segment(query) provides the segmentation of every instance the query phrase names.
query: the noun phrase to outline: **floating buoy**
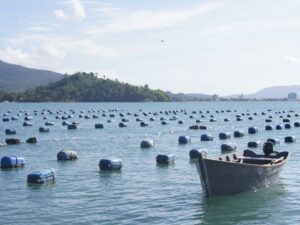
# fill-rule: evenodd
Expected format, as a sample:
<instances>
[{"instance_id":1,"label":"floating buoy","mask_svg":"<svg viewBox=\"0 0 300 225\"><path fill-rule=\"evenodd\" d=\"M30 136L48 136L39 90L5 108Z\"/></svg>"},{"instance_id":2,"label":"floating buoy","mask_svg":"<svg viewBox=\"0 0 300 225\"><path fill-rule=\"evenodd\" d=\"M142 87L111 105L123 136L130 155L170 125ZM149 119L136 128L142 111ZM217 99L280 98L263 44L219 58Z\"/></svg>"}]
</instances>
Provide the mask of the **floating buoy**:
<instances>
[{"instance_id":1,"label":"floating buoy","mask_svg":"<svg viewBox=\"0 0 300 225\"><path fill-rule=\"evenodd\" d=\"M289 123L291 121L288 119L283 119L282 121L285 123Z\"/></svg>"},{"instance_id":2,"label":"floating buoy","mask_svg":"<svg viewBox=\"0 0 300 225\"><path fill-rule=\"evenodd\" d=\"M259 147L260 143L259 141L252 141L248 142L247 146L250 148L255 148Z\"/></svg>"},{"instance_id":3,"label":"floating buoy","mask_svg":"<svg viewBox=\"0 0 300 225\"><path fill-rule=\"evenodd\" d=\"M199 128L199 126L197 125L193 125L189 127L189 129L198 130Z\"/></svg>"},{"instance_id":4,"label":"floating buoy","mask_svg":"<svg viewBox=\"0 0 300 225\"><path fill-rule=\"evenodd\" d=\"M292 143L296 141L296 138L292 136L287 136L284 138L284 142L287 143Z\"/></svg>"},{"instance_id":5,"label":"floating buoy","mask_svg":"<svg viewBox=\"0 0 300 225\"><path fill-rule=\"evenodd\" d=\"M265 130L268 131L275 129L274 128L274 127L270 125L266 125L268 126L265 126Z\"/></svg>"},{"instance_id":6,"label":"floating buoy","mask_svg":"<svg viewBox=\"0 0 300 225\"><path fill-rule=\"evenodd\" d=\"M62 124L63 126L67 126L73 124L71 122L67 121L63 121Z\"/></svg>"},{"instance_id":7,"label":"floating buoy","mask_svg":"<svg viewBox=\"0 0 300 225\"><path fill-rule=\"evenodd\" d=\"M15 135L16 134L16 130L12 129L6 129L5 132L6 135Z\"/></svg>"},{"instance_id":8,"label":"floating buoy","mask_svg":"<svg viewBox=\"0 0 300 225\"><path fill-rule=\"evenodd\" d=\"M99 166L100 170L121 170L122 166L122 160L120 159L101 159L99 162Z\"/></svg>"},{"instance_id":9,"label":"floating buoy","mask_svg":"<svg viewBox=\"0 0 300 225\"><path fill-rule=\"evenodd\" d=\"M231 136L230 133L219 133L219 139L222 140L230 139Z\"/></svg>"},{"instance_id":10,"label":"floating buoy","mask_svg":"<svg viewBox=\"0 0 300 225\"><path fill-rule=\"evenodd\" d=\"M9 122L9 118L2 118L2 121L5 122Z\"/></svg>"},{"instance_id":11,"label":"floating buoy","mask_svg":"<svg viewBox=\"0 0 300 225\"><path fill-rule=\"evenodd\" d=\"M202 125L198 127L200 128L198 129L202 130L206 130L208 128L206 126Z\"/></svg>"},{"instance_id":12,"label":"floating buoy","mask_svg":"<svg viewBox=\"0 0 300 225\"><path fill-rule=\"evenodd\" d=\"M61 150L63 151L59 151L57 154L57 160L76 160L78 157L77 152L76 152L72 150Z\"/></svg>"},{"instance_id":13,"label":"floating buoy","mask_svg":"<svg viewBox=\"0 0 300 225\"><path fill-rule=\"evenodd\" d=\"M180 136L178 139L179 144L186 144L191 142L191 137L187 135L185 136Z\"/></svg>"},{"instance_id":14,"label":"floating buoy","mask_svg":"<svg viewBox=\"0 0 300 225\"><path fill-rule=\"evenodd\" d=\"M51 129L44 127L40 127L39 130L39 132L43 133L51 131L49 130Z\"/></svg>"},{"instance_id":15,"label":"floating buoy","mask_svg":"<svg viewBox=\"0 0 300 225\"><path fill-rule=\"evenodd\" d=\"M142 127L144 127L148 126L148 123L147 123L143 121L140 123L141 128Z\"/></svg>"},{"instance_id":16,"label":"floating buoy","mask_svg":"<svg viewBox=\"0 0 300 225\"><path fill-rule=\"evenodd\" d=\"M258 129L255 127L249 127L248 130L248 134L254 134L258 133Z\"/></svg>"},{"instance_id":17,"label":"floating buoy","mask_svg":"<svg viewBox=\"0 0 300 225\"><path fill-rule=\"evenodd\" d=\"M145 139L147 140L142 140L140 144L140 147L143 148L149 148L154 147L154 141L151 139Z\"/></svg>"},{"instance_id":18,"label":"floating buoy","mask_svg":"<svg viewBox=\"0 0 300 225\"><path fill-rule=\"evenodd\" d=\"M162 121L161 124L162 125L166 125L169 124L165 121Z\"/></svg>"},{"instance_id":19,"label":"floating buoy","mask_svg":"<svg viewBox=\"0 0 300 225\"><path fill-rule=\"evenodd\" d=\"M285 129L291 129L291 125L287 123L287 124L284 125Z\"/></svg>"},{"instance_id":20,"label":"floating buoy","mask_svg":"<svg viewBox=\"0 0 300 225\"><path fill-rule=\"evenodd\" d=\"M54 123L52 122L45 122L45 126L54 126Z\"/></svg>"},{"instance_id":21,"label":"floating buoy","mask_svg":"<svg viewBox=\"0 0 300 225\"><path fill-rule=\"evenodd\" d=\"M213 141L213 137L212 136L207 134L203 134L203 136L202 134L200 140L203 141Z\"/></svg>"},{"instance_id":22,"label":"floating buoy","mask_svg":"<svg viewBox=\"0 0 300 225\"><path fill-rule=\"evenodd\" d=\"M27 139L26 142L31 144L36 143L37 143L37 141L36 137L31 137Z\"/></svg>"},{"instance_id":23,"label":"floating buoy","mask_svg":"<svg viewBox=\"0 0 300 225\"><path fill-rule=\"evenodd\" d=\"M230 120L226 118L225 117L224 122L229 122Z\"/></svg>"},{"instance_id":24,"label":"floating buoy","mask_svg":"<svg viewBox=\"0 0 300 225\"><path fill-rule=\"evenodd\" d=\"M120 124L119 122L119 127L122 128L127 127L127 124L122 122Z\"/></svg>"},{"instance_id":25,"label":"floating buoy","mask_svg":"<svg viewBox=\"0 0 300 225\"><path fill-rule=\"evenodd\" d=\"M172 154L167 155L163 155L159 154L161 155L157 155L156 160L157 164L162 164L166 165L169 164L174 163L175 159L175 156Z\"/></svg>"},{"instance_id":26,"label":"floating buoy","mask_svg":"<svg viewBox=\"0 0 300 225\"><path fill-rule=\"evenodd\" d=\"M294 122L294 127L300 127L300 122Z\"/></svg>"},{"instance_id":27,"label":"floating buoy","mask_svg":"<svg viewBox=\"0 0 300 225\"><path fill-rule=\"evenodd\" d=\"M283 128L283 126L281 125L276 125L275 129L278 130L282 130Z\"/></svg>"},{"instance_id":28,"label":"floating buoy","mask_svg":"<svg viewBox=\"0 0 300 225\"><path fill-rule=\"evenodd\" d=\"M24 127L29 126L33 126L33 123L27 121L26 120L23 124Z\"/></svg>"},{"instance_id":29,"label":"floating buoy","mask_svg":"<svg viewBox=\"0 0 300 225\"><path fill-rule=\"evenodd\" d=\"M197 159L199 154L201 154L200 151L202 151L197 149L193 149L189 151L189 156L191 160L193 159Z\"/></svg>"},{"instance_id":30,"label":"floating buoy","mask_svg":"<svg viewBox=\"0 0 300 225\"><path fill-rule=\"evenodd\" d=\"M32 120L33 118L34 117L27 116L23 119L26 121Z\"/></svg>"},{"instance_id":31,"label":"floating buoy","mask_svg":"<svg viewBox=\"0 0 300 225\"><path fill-rule=\"evenodd\" d=\"M103 129L104 127L104 125L102 124L95 124L95 129Z\"/></svg>"},{"instance_id":32,"label":"floating buoy","mask_svg":"<svg viewBox=\"0 0 300 225\"><path fill-rule=\"evenodd\" d=\"M20 139L12 138L8 139L5 140L5 141L7 145L21 144L20 143Z\"/></svg>"},{"instance_id":33,"label":"floating buoy","mask_svg":"<svg viewBox=\"0 0 300 225\"><path fill-rule=\"evenodd\" d=\"M2 156L1 163L1 167L2 169L13 168L23 167L25 165L25 161L24 158L15 156L4 156L3 158Z\"/></svg>"},{"instance_id":34,"label":"floating buoy","mask_svg":"<svg viewBox=\"0 0 300 225\"><path fill-rule=\"evenodd\" d=\"M69 130L72 130L77 129L77 125L75 124L71 124L67 126L68 131Z\"/></svg>"},{"instance_id":35,"label":"floating buoy","mask_svg":"<svg viewBox=\"0 0 300 225\"><path fill-rule=\"evenodd\" d=\"M244 132L242 131L234 131L234 137L236 138L243 137L244 136Z\"/></svg>"},{"instance_id":36,"label":"floating buoy","mask_svg":"<svg viewBox=\"0 0 300 225\"><path fill-rule=\"evenodd\" d=\"M221 151L223 152L227 152L234 151L238 148L237 147L235 143L231 143L227 142L229 143L225 143L221 145Z\"/></svg>"},{"instance_id":37,"label":"floating buoy","mask_svg":"<svg viewBox=\"0 0 300 225\"><path fill-rule=\"evenodd\" d=\"M41 184L52 181L53 183L55 179L55 173L54 169L50 168L51 169L45 169L38 172L32 173L27 175L27 181L28 183Z\"/></svg>"}]
</instances>

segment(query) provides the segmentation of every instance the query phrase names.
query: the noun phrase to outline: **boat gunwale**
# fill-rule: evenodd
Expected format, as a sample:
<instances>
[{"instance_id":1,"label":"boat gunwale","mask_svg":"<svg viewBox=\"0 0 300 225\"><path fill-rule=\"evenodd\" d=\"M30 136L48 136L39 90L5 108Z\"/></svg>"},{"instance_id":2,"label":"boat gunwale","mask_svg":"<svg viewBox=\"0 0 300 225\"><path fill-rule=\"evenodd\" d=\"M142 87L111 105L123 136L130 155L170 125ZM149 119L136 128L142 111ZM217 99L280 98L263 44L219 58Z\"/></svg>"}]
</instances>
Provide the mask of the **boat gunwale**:
<instances>
[{"instance_id":1,"label":"boat gunwale","mask_svg":"<svg viewBox=\"0 0 300 225\"><path fill-rule=\"evenodd\" d=\"M210 158L205 158L201 159L204 161L206 160L213 161L221 163L226 163L242 165L249 166L260 167L264 168L265 167L272 167L284 164L285 163L286 163L290 156L290 154L288 151L288 155L281 161L277 163L271 164L272 163L264 164L253 164L240 162L228 161L216 159ZM229 154L227 155L231 155L233 154Z\"/></svg>"}]
</instances>

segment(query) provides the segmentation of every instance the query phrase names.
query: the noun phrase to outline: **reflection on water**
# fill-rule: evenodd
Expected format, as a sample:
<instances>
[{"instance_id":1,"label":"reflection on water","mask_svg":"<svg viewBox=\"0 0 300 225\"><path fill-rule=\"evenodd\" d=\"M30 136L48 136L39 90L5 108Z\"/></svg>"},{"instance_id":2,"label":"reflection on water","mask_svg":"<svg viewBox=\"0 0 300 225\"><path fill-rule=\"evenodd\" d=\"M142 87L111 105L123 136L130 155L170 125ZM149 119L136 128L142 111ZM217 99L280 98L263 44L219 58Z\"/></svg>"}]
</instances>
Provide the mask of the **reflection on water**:
<instances>
[{"instance_id":1,"label":"reflection on water","mask_svg":"<svg viewBox=\"0 0 300 225\"><path fill-rule=\"evenodd\" d=\"M231 196L211 198L209 199L203 197L198 205L199 209L197 216L197 218L201 224L256 224L269 223L272 221L277 221L275 220L279 216L275 213L281 210L282 204L286 204L285 199L286 195L286 191L283 183L279 181L270 187L256 192L248 192L235 195Z\"/></svg>"}]
</instances>

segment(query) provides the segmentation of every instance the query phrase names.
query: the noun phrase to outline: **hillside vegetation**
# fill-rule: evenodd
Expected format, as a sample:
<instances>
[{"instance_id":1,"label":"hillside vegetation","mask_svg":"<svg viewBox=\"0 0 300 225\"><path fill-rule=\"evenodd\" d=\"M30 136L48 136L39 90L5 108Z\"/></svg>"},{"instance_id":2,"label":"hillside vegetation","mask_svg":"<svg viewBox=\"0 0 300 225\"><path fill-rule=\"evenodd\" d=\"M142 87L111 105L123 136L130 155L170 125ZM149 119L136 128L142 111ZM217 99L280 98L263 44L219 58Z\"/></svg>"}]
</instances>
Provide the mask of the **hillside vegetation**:
<instances>
[{"instance_id":1,"label":"hillside vegetation","mask_svg":"<svg viewBox=\"0 0 300 225\"><path fill-rule=\"evenodd\" d=\"M51 101L58 102L66 102L70 101L75 102L132 102L155 101L169 101L170 97L164 92L160 90L153 90L148 87L148 85L142 86L136 86L110 79L98 78L94 73L77 73L70 76L66 76L62 79L54 83L51 83L45 86L38 87L33 90L17 93L0 92L0 101L7 101L30 102L47 102Z\"/></svg>"}]
</instances>

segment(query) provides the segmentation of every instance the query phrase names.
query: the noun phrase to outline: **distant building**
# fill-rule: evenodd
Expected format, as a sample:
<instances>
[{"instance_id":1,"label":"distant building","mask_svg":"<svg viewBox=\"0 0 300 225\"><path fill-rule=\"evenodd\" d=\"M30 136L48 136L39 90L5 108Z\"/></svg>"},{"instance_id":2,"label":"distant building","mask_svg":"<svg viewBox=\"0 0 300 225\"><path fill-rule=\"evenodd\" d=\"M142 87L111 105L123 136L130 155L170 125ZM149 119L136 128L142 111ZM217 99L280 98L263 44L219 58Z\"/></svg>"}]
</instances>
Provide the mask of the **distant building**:
<instances>
[{"instance_id":1,"label":"distant building","mask_svg":"<svg viewBox=\"0 0 300 225\"><path fill-rule=\"evenodd\" d=\"M297 94L293 92L289 93L288 94L288 100L297 100Z\"/></svg>"}]
</instances>

